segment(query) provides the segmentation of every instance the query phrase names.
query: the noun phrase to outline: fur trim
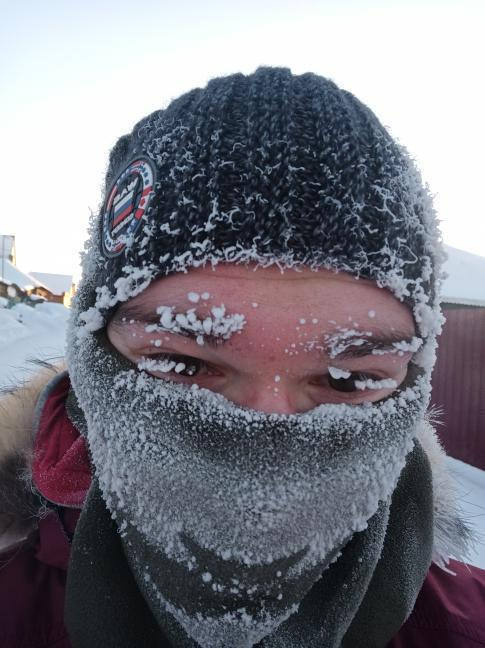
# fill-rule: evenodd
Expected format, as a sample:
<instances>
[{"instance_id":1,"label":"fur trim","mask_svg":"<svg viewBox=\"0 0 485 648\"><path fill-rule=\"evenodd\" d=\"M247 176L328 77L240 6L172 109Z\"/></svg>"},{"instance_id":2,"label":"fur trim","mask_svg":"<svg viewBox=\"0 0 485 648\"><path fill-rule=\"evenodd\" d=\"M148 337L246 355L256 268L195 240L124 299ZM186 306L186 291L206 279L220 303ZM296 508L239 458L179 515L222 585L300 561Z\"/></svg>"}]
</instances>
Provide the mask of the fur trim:
<instances>
[{"instance_id":1,"label":"fur trim","mask_svg":"<svg viewBox=\"0 0 485 648\"><path fill-rule=\"evenodd\" d=\"M45 508L33 494L31 470L35 407L44 386L65 367L44 364L43 369L35 378L4 395L0 401L0 550L26 537L36 527L36 519L45 513ZM435 412L431 411L417 430L416 437L427 454L431 466L433 479L434 517L434 541L432 557L433 562L445 569L450 557L465 561L476 538L459 509L455 483L446 464L446 456L434 429L438 423Z\"/></svg>"},{"instance_id":2,"label":"fur trim","mask_svg":"<svg viewBox=\"0 0 485 648\"><path fill-rule=\"evenodd\" d=\"M37 518L45 512L45 508L35 496L32 489L32 478L31 471L34 428L34 414L36 403L43 388L62 368L42 362L35 364L38 371L39 365L43 368L33 379L3 391L0 401L0 551L24 539L35 528Z\"/></svg>"},{"instance_id":3,"label":"fur trim","mask_svg":"<svg viewBox=\"0 0 485 648\"><path fill-rule=\"evenodd\" d=\"M472 528L466 521L463 512L460 508L456 484L446 463L446 455L433 427L439 424L437 411L430 410L426 418L417 432L417 439L425 451L431 466L433 481L434 523L434 533L432 561L444 570L451 557L464 562L469 557L470 551L476 540L475 534Z\"/></svg>"}]
</instances>

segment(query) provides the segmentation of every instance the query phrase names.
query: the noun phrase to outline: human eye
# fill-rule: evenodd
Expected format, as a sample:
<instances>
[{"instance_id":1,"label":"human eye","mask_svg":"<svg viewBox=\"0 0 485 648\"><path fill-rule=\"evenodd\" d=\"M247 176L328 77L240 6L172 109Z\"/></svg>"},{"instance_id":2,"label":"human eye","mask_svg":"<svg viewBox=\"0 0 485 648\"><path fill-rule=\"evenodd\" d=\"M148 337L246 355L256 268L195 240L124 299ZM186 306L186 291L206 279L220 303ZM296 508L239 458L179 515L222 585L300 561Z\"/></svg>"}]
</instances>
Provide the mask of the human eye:
<instances>
[{"instance_id":1,"label":"human eye","mask_svg":"<svg viewBox=\"0 0 485 648\"><path fill-rule=\"evenodd\" d=\"M186 355L163 353L165 354L153 354L149 356L142 357L138 363L138 368L153 373L158 373L173 377L177 376L190 377L194 377L210 371L209 365L201 359Z\"/></svg>"},{"instance_id":2,"label":"human eye","mask_svg":"<svg viewBox=\"0 0 485 648\"><path fill-rule=\"evenodd\" d=\"M398 383L392 378L383 378L373 374L362 372L352 372L330 367L327 376L327 381L329 386L333 389L340 392L362 392L368 390L374 390L393 389L397 387Z\"/></svg>"}]
</instances>

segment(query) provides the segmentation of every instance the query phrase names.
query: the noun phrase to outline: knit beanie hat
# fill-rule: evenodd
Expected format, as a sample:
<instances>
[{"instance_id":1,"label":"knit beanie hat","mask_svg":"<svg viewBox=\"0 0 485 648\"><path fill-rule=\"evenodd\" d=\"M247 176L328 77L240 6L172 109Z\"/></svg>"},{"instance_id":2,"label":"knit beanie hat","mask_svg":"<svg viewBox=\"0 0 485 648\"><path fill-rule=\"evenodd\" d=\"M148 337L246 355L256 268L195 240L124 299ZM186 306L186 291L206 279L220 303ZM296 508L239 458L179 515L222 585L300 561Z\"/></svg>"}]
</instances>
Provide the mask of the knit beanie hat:
<instances>
[{"instance_id":1,"label":"knit beanie hat","mask_svg":"<svg viewBox=\"0 0 485 648\"><path fill-rule=\"evenodd\" d=\"M310 73L296 76L285 68L260 68L252 75L237 74L211 80L206 88L192 90L140 121L129 135L122 136L111 152L101 213L94 219L78 299L78 310L88 332L102 328L114 306L141 292L157 277L218 261L290 267L301 265L339 270L376 281L379 286L389 288L398 298L409 303L422 337L433 337L440 327L438 288L441 249L431 200L409 155L391 137L370 110L348 92L339 89L332 81Z\"/></svg>"}]
</instances>

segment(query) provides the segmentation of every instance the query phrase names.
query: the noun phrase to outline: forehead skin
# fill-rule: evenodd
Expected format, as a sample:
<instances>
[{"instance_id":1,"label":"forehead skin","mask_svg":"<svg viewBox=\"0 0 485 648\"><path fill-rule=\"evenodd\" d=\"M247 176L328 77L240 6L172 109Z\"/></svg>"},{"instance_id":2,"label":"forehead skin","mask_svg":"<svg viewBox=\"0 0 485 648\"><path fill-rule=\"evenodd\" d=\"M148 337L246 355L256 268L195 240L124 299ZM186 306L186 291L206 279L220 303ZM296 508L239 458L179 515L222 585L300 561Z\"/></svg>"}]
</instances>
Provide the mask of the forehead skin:
<instances>
[{"instance_id":1,"label":"forehead skin","mask_svg":"<svg viewBox=\"0 0 485 648\"><path fill-rule=\"evenodd\" d=\"M319 319L319 330L329 333L335 332L339 327L353 328L355 322L363 329L375 332L397 330L412 336L415 330L413 318L410 309L398 300L387 290L379 288L374 282L356 278L346 273L337 273L323 269L314 272L308 268L281 270L277 267L259 268L229 264L218 264L217 266L192 269L185 273L177 273L154 282L140 295L121 305L117 317L121 317L126 308L136 306L142 311L154 312L159 305L176 306L184 310L195 306L188 298L188 292L210 293L209 306L224 303L227 313L242 312L246 315L247 323L243 333L253 332L256 326L261 343L269 342L277 335L283 335L289 324L293 336L300 319L305 319L308 326L312 319Z\"/></svg>"}]
</instances>

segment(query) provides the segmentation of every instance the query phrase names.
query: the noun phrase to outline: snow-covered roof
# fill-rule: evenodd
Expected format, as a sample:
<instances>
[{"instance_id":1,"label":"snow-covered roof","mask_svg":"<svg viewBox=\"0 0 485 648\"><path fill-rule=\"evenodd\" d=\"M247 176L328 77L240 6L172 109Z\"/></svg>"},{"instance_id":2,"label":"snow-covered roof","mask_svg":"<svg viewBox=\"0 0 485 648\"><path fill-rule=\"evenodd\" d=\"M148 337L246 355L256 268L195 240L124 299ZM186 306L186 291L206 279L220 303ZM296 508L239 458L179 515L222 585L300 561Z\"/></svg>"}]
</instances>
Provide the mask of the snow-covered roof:
<instances>
[{"instance_id":1,"label":"snow-covered roof","mask_svg":"<svg viewBox=\"0 0 485 648\"><path fill-rule=\"evenodd\" d=\"M444 282L442 292L442 302L451 303L468 305L485 306L485 257L474 254L446 245L445 246L448 258L444 265L444 269L448 276Z\"/></svg>"},{"instance_id":2,"label":"snow-covered roof","mask_svg":"<svg viewBox=\"0 0 485 648\"><path fill-rule=\"evenodd\" d=\"M49 273L31 272L30 274L44 285L53 295L61 295L70 291L73 279L72 275L55 274Z\"/></svg>"},{"instance_id":3,"label":"snow-covered roof","mask_svg":"<svg viewBox=\"0 0 485 648\"><path fill-rule=\"evenodd\" d=\"M43 286L42 282L29 274L22 271L11 263L7 258L0 258L0 280L2 279L8 283L15 283L20 288L24 290L39 286Z\"/></svg>"}]
</instances>

